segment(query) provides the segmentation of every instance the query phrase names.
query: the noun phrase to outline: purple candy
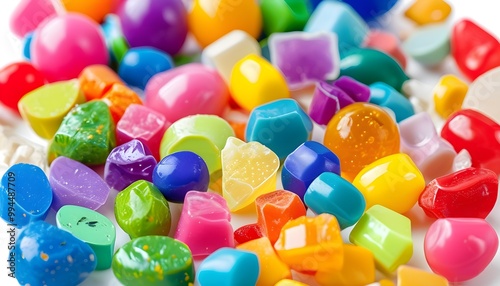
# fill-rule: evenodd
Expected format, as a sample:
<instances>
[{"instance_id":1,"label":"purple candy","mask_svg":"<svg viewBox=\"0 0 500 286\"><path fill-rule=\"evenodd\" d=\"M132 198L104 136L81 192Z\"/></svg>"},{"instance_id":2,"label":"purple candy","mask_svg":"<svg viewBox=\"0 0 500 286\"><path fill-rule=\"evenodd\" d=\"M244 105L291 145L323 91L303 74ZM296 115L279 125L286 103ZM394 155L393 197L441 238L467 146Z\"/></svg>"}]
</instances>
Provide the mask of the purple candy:
<instances>
[{"instance_id":1,"label":"purple candy","mask_svg":"<svg viewBox=\"0 0 500 286\"><path fill-rule=\"evenodd\" d=\"M366 85L348 76L342 76L335 81L331 84L341 89L355 102L369 102L370 96L370 88ZM341 108L345 107L341 105Z\"/></svg>"},{"instance_id":2,"label":"purple candy","mask_svg":"<svg viewBox=\"0 0 500 286\"><path fill-rule=\"evenodd\" d=\"M124 35L131 47L139 47L148 46L157 48L166 52L171 55L175 55L182 47L186 38L188 29L187 26L187 13L181 0L127 0L117 12L120 19Z\"/></svg>"},{"instance_id":3,"label":"purple candy","mask_svg":"<svg viewBox=\"0 0 500 286\"><path fill-rule=\"evenodd\" d=\"M113 149L107 159L104 172L104 178L109 187L119 191L121 191L134 182L140 180L144 180L152 182L152 174L157 162L149 149L141 141L134 139Z\"/></svg>"},{"instance_id":4,"label":"purple candy","mask_svg":"<svg viewBox=\"0 0 500 286\"><path fill-rule=\"evenodd\" d=\"M49 178L49 182L53 192L52 208L56 211L65 205L75 205L85 207L93 210L97 209L105 203L108 197L110 189L101 177L94 171L80 162L61 156L54 160L51 165Z\"/></svg>"}]
</instances>

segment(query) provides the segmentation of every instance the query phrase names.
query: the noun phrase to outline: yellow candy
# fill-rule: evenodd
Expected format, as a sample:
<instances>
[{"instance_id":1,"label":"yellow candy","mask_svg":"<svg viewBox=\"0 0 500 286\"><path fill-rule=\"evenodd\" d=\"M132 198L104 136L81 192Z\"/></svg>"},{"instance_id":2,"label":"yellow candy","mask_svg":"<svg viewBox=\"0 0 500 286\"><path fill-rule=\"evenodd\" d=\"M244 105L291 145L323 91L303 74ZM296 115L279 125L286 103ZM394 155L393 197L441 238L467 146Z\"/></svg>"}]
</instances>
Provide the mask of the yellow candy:
<instances>
[{"instance_id":1,"label":"yellow candy","mask_svg":"<svg viewBox=\"0 0 500 286\"><path fill-rule=\"evenodd\" d=\"M18 108L24 120L28 122L37 135L46 139L51 139L58 129L67 113L76 105L85 102L85 97L76 80L64 81L45 85L34 90L22 97L18 104Z\"/></svg>"},{"instance_id":2,"label":"yellow candy","mask_svg":"<svg viewBox=\"0 0 500 286\"><path fill-rule=\"evenodd\" d=\"M435 87L433 93L434 104L436 112L444 119L446 119L453 113L461 109L461 107L468 90L468 85L463 81L457 77L453 75L444 75Z\"/></svg>"},{"instance_id":3,"label":"yellow candy","mask_svg":"<svg viewBox=\"0 0 500 286\"><path fill-rule=\"evenodd\" d=\"M342 286L361 285L365 285L375 281L375 263L373 255L370 251L365 248L353 245L346 244L343 246L344 258L343 266L341 270L336 272L326 271L318 271L315 276L316 281L319 285L323 285L327 286L332 285Z\"/></svg>"},{"instance_id":4,"label":"yellow candy","mask_svg":"<svg viewBox=\"0 0 500 286\"><path fill-rule=\"evenodd\" d=\"M306 286L308 285L297 281L296 281L288 279L285 279L281 280L273 286Z\"/></svg>"},{"instance_id":5,"label":"yellow candy","mask_svg":"<svg viewBox=\"0 0 500 286\"><path fill-rule=\"evenodd\" d=\"M379 286L395 286L395 285L391 280L385 279L383 279L379 281Z\"/></svg>"},{"instance_id":6,"label":"yellow candy","mask_svg":"<svg viewBox=\"0 0 500 286\"><path fill-rule=\"evenodd\" d=\"M425 286L429 285L436 286L448 286L449 284L446 278L440 275L429 272L409 266L403 265L397 268L397 273L398 279L397 286Z\"/></svg>"},{"instance_id":7,"label":"yellow candy","mask_svg":"<svg viewBox=\"0 0 500 286\"><path fill-rule=\"evenodd\" d=\"M451 7L446 1L442 0L416 0L405 12L405 16L413 21L419 25L424 25L434 23L438 23L443 21L447 19L451 12Z\"/></svg>"},{"instance_id":8,"label":"yellow candy","mask_svg":"<svg viewBox=\"0 0 500 286\"><path fill-rule=\"evenodd\" d=\"M408 155L402 153L398 153L381 158L365 167L353 180L353 185L364 195L366 202L366 210L372 206L377 205L381 205L401 214L410 210L418 199L420 194L425 187L425 181L423 175Z\"/></svg>"},{"instance_id":9,"label":"yellow candy","mask_svg":"<svg viewBox=\"0 0 500 286\"><path fill-rule=\"evenodd\" d=\"M290 221L283 226L278 239L274 246L281 259L294 270L301 272L315 272L320 270L327 272L337 271L341 269L343 261L343 251L342 238L340 234L340 228L336 218L329 214L321 214L312 218L304 216Z\"/></svg>"},{"instance_id":10,"label":"yellow candy","mask_svg":"<svg viewBox=\"0 0 500 286\"><path fill-rule=\"evenodd\" d=\"M238 61L233 68L230 79L230 91L235 101L243 108L249 111L258 106L274 100L290 97L290 93L285 79L279 71L265 59L257 55L251 54Z\"/></svg>"},{"instance_id":11,"label":"yellow candy","mask_svg":"<svg viewBox=\"0 0 500 286\"><path fill-rule=\"evenodd\" d=\"M188 23L190 31L196 39L200 46L205 47L231 31L236 30L241 30L246 32L255 38L260 35L262 27L262 17L258 2L254 0L194 0L192 8L188 16Z\"/></svg>"},{"instance_id":12,"label":"yellow candy","mask_svg":"<svg viewBox=\"0 0 500 286\"><path fill-rule=\"evenodd\" d=\"M259 262L261 266L259 277L256 286L264 286L273 285L283 279L291 278L291 273L289 268L284 262L280 260L267 237L263 237L239 245L235 248L246 250L253 252L257 255Z\"/></svg>"}]
</instances>

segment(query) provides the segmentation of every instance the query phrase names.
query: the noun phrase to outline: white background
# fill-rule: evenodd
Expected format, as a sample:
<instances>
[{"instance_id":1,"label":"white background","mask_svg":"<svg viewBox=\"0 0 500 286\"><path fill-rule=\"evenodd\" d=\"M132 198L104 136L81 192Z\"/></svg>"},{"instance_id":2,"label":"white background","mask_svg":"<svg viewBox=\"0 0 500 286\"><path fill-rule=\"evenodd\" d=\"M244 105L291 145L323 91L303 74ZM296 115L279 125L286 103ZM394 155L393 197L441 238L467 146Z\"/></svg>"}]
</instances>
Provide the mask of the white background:
<instances>
[{"instance_id":1,"label":"white background","mask_svg":"<svg viewBox=\"0 0 500 286\"><path fill-rule=\"evenodd\" d=\"M498 17L498 5L496 1L486 0L448 0L453 6L453 15L449 22L450 26L458 19L466 17L473 19L498 37L500 33L500 27ZM8 23L10 14L19 0L1 0L0 5L0 68L9 63L21 60L22 42L10 33ZM412 221L414 244L414 255L409 264L424 269L429 269L425 261L423 250L423 239L426 230L432 221L426 218L417 206L408 214ZM440 75L447 73L458 74L452 60L448 59L441 65L431 70L422 69L418 64L410 61L407 70L410 77L419 79L432 87L438 80ZM413 29L412 25L402 18L401 13L410 1L402 0L396 8L382 21L388 24L393 31L404 37ZM487 267L485 271L476 278L460 285L500 285L500 255L496 255L492 263ZM5 257L7 257L6 227L2 220L0 224L0 280L5 285L17 285L17 281L7 278ZM0 123L12 125L19 133L43 144L47 144L37 137L21 122L5 113L4 109L0 107ZM81 285L120 285L113 275L111 270L95 272ZM499 202L487 219L497 230L500 230L500 209ZM99 210L114 221L114 217L112 211L115 194L113 191L106 205ZM254 221L252 216L237 215L233 219L233 224L235 228ZM117 226L117 234L116 249L128 241L128 236ZM172 205L173 217L178 216L180 205ZM53 212L49 216L49 221L53 220ZM343 233L344 238L348 236L348 230ZM438 126L442 123L436 122Z\"/></svg>"}]
</instances>

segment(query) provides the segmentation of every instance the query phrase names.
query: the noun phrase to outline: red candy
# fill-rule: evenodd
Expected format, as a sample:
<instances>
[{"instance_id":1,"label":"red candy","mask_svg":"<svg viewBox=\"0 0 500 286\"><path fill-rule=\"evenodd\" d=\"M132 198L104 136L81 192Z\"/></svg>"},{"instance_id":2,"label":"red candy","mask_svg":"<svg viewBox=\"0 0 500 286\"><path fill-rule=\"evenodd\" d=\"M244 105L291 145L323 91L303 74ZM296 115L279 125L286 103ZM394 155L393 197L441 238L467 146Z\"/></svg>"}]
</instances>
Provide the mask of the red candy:
<instances>
[{"instance_id":1,"label":"red candy","mask_svg":"<svg viewBox=\"0 0 500 286\"><path fill-rule=\"evenodd\" d=\"M493 208L497 200L498 188L498 176L492 171L487 169L467 168L432 180L426 187L420 196L419 200L419 204L429 217L438 218L466 217L475 218L486 218Z\"/></svg>"},{"instance_id":2,"label":"red candy","mask_svg":"<svg viewBox=\"0 0 500 286\"><path fill-rule=\"evenodd\" d=\"M464 149L468 151L471 156L472 162L472 167L489 169L493 171L497 174L500 174L500 125L481 113L470 109L463 109L451 115L445 123L441 131L441 136L449 142L454 148L457 153Z\"/></svg>"},{"instance_id":3,"label":"red candy","mask_svg":"<svg viewBox=\"0 0 500 286\"><path fill-rule=\"evenodd\" d=\"M18 108L18 101L27 93L45 84L45 78L41 72L39 71L29 63L25 62L19 62L7 66L0 70L0 101L6 106L17 113L19 113Z\"/></svg>"},{"instance_id":4,"label":"red candy","mask_svg":"<svg viewBox=\"0 0 500 286\"><path fill-rule=\"evenodd\" d=\"M465 19L456 23L453 29L451 40L451 53L455 60L457 65L463 74L467 76L471 80L473 80L482 74L491 69L500 65L500 44L497 39L470 20Z\"/></svg>"},{"instance_id":5,"label":"red candy","mask_svg":"<svg viewBox=\"0 0 500 286\"><path fill-rule=\"evenodd\" d=\"M237 243L240 244L260 238L265 236L264 235L260 227L258 224L249 224L241 227L237 229L234 233L234 238Z\"/></svg>"}]
</instances>

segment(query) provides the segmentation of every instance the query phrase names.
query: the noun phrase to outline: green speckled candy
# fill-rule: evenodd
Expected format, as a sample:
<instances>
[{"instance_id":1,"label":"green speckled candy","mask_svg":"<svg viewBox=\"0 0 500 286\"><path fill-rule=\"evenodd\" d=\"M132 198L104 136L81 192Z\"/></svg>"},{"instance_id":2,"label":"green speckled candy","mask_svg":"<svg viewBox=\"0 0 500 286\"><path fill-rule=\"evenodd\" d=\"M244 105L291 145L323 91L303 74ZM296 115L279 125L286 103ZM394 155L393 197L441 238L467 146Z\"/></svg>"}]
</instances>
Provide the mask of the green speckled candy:
<instances>
[{"instance_id":1,"label":"green speckled candy","mask_svg":"<svg viewBox=\"0 0 500 286\"><path fill-rule=\"evenodd\" d=\"M165 236L146 236L134 239L126 244L117 251L113 258L112 267L115 276L121 283L127 286L162 285L174 285L178 286L187 285L193 285L195 276L192 255L187 245L175 239Z\"/></svg>"},{"instance_id":2,"label":"green speckled candy","mask_svg":"<svg viewBox=\"0 0 500 286\"><path fill-rule=\"evenodd\" d=\"M114 251L114 247L116 235L116 231L112 222L105 216L91 209L73 205L66 205L59 209L56 215L56 220L58 228L68 231L76 237L89 245L93 249L96 254L97 263L96 270L102 270L110 268Z\"/></svg>"},{"instance_id":3,"label":"green speckled candy","mask_svg":"<svg viewBox=\"0 0 500 286\"><path fill-rule=\"evenodd\" d=\"M104 164L110 151L114 148L116 144L114 123L107 105L101 101L91 101L73 108L65 117L60 127L56 133L49 147L49 162L60 156L64 156L88 165L97 165Z\"/></svg>"},{"instance_id":4,"label":"green speckled candy","mask_svg":"<svg viewBox=\"0 0 500 286\"><path fill-rule=\"evenodd\" d=\"M131 184L117 195L114 208L115 216L117 222L122 229L132 238L136 238L141 236L154 235L168 235L170 230L171 222L171 215L168 203L162 193L150 182L144 180L140 180Z\"/></svg>"}]
</instances>

